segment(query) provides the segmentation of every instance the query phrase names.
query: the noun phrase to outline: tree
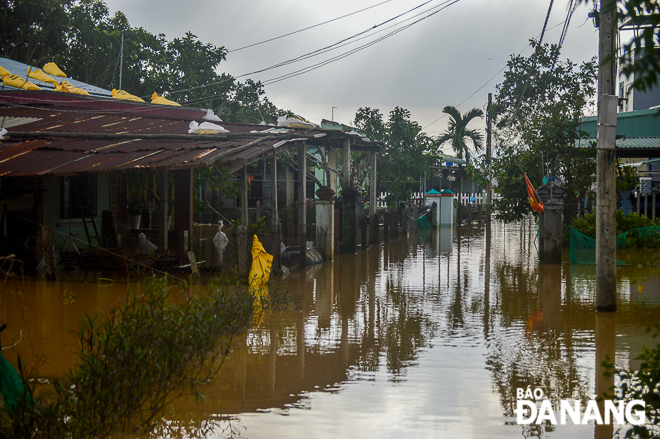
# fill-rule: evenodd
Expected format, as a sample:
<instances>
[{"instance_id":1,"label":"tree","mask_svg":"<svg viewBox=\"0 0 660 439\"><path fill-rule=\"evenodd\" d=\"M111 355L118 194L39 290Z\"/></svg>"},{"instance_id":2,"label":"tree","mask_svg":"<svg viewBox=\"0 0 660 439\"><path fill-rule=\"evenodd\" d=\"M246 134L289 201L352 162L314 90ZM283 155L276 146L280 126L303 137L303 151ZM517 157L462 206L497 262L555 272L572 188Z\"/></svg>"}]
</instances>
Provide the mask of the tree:
<instances>
[{"instance_id":1,"label":"tree","mask_svg":"<svg viewBox=\"0 0 660 439\"><path fill-rule=\"evenodd\" d=\"M417 122L410 120L410 111L397 106L390 112L388 122L383 122L383 117L379 110L366 107L361 107L356 114L354 125L372 140L380 141L385 143L385 148L378 156L377 162L378 174L378 189L387 191L397 200L407 200L411 193L411 184L417 184L424 175L429 166L437 163L438 157L431 138L421 132L421 127ZM362 179L366 174L366 166L362 166ZM354 167L359 166L360 160L354 160Z\"/></svg>"},{"instance_id":2,"label":"tree","mask_svg":"<svg viewBox=\"0 0 660 439\"><path fill-rule=\"evenodd\" d=\"M508 63L503 82L496 86L495 102L489 113L495 122L495 142L500 155L492 163L492 176L497 179L496 191L501 197L494 202L500 218L509 221L518 220L530 211L524 180L525 172L536 187L540 184L544 174L553 174L567 189L564 207L564 218L570 224L577 213L576 201L580 199L591 183L591 176L595 171L595 144L586 140L582 140L583 134L579 129L581 119L586 109L594 106L596 64L595 59L578 65L569 60L563 61L559 59L560 53L556 45L541 45L532 40L533 54L528 57L514 55ZM486 169L485 158L481 158L482 167Z\"/></svg>"},{"instance_id":3,"label":"tree","mask_svg":"<svg viewBox=\"0 0 660 439\"><path fill-rule=\"evenodd\" d=\"M632 84L633 89L644 91L652 89L660 81L660 3L656 0L605 0L600 2L603 10L608 11L616 11L616 16L619 22L624 22L637 27L633 38L627 43L623 45L623 55L619 61L623 72L626 76L635 75ZM580 0L590 4L591 0Z\"/></svg>"},{"instance_id":4,"label":"tree","mask_svg":"<svg viewBox=\"0 0 660 439\"><path fill-rule=\"evenodd\" d=\"M467 128L468 124L474 119L483 117L483 111L475 107L461 116L459 110L452 106L445 106L443 112L450 116L447 130L437 138L436 142L439 147L446 143L450 143L452 148L459 158L464 158L469 164L470 160L470 154L468 145L466 139L470 140L476 153L482 152L483 146L483 134L477 130Z\"/></svg>"}]
</instances>

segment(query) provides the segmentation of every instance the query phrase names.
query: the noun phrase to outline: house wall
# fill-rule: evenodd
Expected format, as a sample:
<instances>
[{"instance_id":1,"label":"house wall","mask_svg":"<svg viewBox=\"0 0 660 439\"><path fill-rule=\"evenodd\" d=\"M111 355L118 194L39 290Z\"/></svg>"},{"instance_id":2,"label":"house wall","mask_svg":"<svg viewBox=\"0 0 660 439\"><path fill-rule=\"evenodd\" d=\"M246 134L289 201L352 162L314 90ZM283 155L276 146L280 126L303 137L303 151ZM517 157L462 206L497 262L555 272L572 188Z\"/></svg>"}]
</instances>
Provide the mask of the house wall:
<instances>
[{"instance_id":1,"label":"house wall","mask_svg":"<svg viewBox=\"0 0 660 439\"><path fill-rule=\"evenodd\" d=\"M89 247L82 219L77 218L73 219L63 219L60 210L60 177L49 177L44 179L44 188L46 191L45 220L45 224L51 227L53 243L55 250L59 251L69 235L73 236L75 244L79 248L84 248ZM101 223L102 212L105 210L111 210L111 175L107 174L100 174L97 178L97 205L95 221L99 236L102 236ZM94 229L89 219L86 219L89 233L94 245L99 245L94 235Z\"/></svg>"}]
</instances>

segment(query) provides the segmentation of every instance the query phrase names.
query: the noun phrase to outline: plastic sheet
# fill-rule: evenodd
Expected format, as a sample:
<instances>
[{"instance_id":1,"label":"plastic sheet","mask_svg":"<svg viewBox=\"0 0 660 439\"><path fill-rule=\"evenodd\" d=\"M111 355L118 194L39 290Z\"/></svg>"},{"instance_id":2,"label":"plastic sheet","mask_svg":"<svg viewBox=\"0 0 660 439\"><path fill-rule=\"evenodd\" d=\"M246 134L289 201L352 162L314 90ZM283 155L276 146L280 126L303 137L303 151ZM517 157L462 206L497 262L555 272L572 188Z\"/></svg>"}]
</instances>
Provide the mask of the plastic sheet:
<instances>
[{"instance_id":1,"label":"plastic sheet","mask_svg":"<svg viewBox=\"0 0 660 439\"><path fill-rule=\"evenodd\" d=\"M26 79L14 74L3 75L3 84L21 89L30 90L41 90L41 88Z\"/></svg>"},{"instance_id":2,"label":"plastic sheet","mask_svg":"<svg viewBox=\"0 0 660 439\"><path fill-rule=\"evenodd\" d=\"M153 104L167 105L174 106L181 106L181 105L177 103L162 96L158 96L156 92L152 93L151 102Z\"/></svg>"},{"instance_id":3,"label":"plastic sheet","mask_svg":"<svg viewBox=\"0 0 660 439\"><path fill-rule=\"evenodd\" d=\"M203 122L200 124L195 121L191 121L189 127L188 134L217 134L228 133L229 131L219 125L208 122Z\"/></svg>"},{"instance_id":4,"label":"plastic sheet","mask_svg":"<svg viewBox=\"0 0 660 439\"><path fill-rule=\"evenodd\" d=\"M33 71L28 66L27 75L29 77L46 83L50 83L54 85L57 85L57 81L53 78L45 73L40 69Z\"/></svg>"},{"instance_id":5,"label":"plastic sheet","mask_svg":"<svg viewBox=\"0 0 660 439\"><path fill-rule=\"evenodd\" d=\"M68 93L78 94L86 96L90 96L88 92L80 88L74 86L67 81L62 81L62 82L56 84L55 91L56 91Z\"/></svg>"}]
</instances>

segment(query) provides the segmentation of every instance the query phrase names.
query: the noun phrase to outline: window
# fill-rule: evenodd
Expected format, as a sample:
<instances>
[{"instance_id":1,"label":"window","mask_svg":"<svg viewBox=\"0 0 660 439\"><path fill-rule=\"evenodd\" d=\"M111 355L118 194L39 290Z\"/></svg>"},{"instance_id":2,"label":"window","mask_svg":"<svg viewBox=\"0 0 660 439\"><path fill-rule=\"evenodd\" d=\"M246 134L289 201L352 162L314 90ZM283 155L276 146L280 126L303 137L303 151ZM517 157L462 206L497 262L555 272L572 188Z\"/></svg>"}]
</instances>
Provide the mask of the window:
<instances>
[{"instance_id":1,"label":"window","mask_svg":"<svg viewBox=\"0 0 660 439\"><path fill-rule=\"evenodd\" d=\"M97 175L89 175L87 176L63 177L60 180L60 217L63 219L69 219L82 218L84 213L85 218L89 218L97 215Z\"/></svg>"}]
</instances>

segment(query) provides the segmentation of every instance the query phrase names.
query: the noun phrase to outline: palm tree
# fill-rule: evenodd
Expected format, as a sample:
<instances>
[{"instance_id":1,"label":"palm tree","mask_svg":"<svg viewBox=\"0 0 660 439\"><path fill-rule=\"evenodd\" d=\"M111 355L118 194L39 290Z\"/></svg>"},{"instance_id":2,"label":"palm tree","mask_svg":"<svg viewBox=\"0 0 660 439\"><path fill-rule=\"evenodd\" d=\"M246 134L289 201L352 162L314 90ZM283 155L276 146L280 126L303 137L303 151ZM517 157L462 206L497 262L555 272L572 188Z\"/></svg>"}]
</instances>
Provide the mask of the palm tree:
<instances>
[{"instance_id":1,"label":"palm tree","mask_svg":"<svg viewBox=\"0 0 660 439\"><path fill-rule=\"evenodd\" d=\"M456 153L458 158L463 158L465 155L465 159L469 164L470 160L470 152L465 139L470 139L474 149L478 154L483 148L483 134L477 130L473 129L468 129L467 126L473 118L483 117L483 111L477 108L473 108L462 116L457 108L451 106L446 106L442 111L450 116L447 130L436 139L438 147L450 141L453 149Z\"/></svg>"}]
</instances>

